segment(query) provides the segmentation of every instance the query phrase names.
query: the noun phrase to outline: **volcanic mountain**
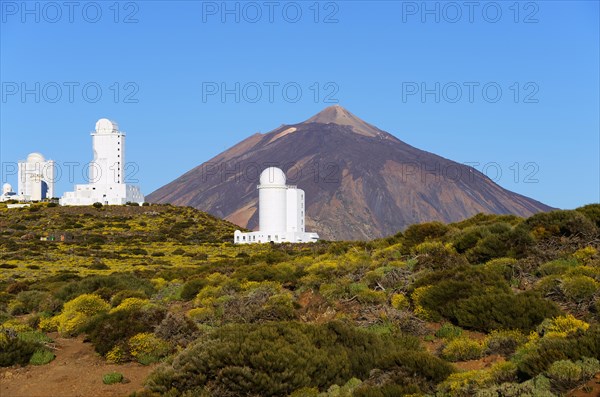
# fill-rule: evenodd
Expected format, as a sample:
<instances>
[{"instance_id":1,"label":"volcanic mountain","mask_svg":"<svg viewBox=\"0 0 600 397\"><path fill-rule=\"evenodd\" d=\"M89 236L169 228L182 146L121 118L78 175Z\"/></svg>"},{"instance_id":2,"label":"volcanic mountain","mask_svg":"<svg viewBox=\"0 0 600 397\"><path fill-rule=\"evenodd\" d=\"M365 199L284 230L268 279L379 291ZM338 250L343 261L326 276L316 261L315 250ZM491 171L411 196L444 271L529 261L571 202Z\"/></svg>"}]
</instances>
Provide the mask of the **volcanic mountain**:
<instances>
[{"instance_id":1,"label":"volcanic mountain","mask_svg":"<svg viewBox=\"0 0 600 397\"><path fill-rule=\"evenodd\" d=\"M390 235L414 223L436 220L447 222L459 221L479 213L510 214L525 216L553 209L537 201L504 189L475 169L413 147L357 117L342 107L332 105L300 124L284 125L266 134L255 134L155 191L146 198L151 202L191 206L250 229L258 229L258 192L256 188L260 171L269 166L278 166L286 172L289 185L296 185L306 191L306 230L318 232L322 238L335 240L368 239Z\"/></svg>"}]
</instances>

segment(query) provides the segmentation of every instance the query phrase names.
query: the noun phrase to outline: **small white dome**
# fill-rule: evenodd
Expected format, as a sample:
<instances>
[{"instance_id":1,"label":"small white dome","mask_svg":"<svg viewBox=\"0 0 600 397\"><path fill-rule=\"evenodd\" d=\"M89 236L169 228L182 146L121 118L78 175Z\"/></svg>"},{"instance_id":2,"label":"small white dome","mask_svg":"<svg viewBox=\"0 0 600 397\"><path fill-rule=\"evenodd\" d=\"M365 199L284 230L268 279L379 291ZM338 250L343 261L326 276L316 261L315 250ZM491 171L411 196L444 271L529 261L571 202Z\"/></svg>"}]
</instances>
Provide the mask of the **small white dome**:
<instances>
[{"instance_id":1,"label":"small white dome","mask_svg":"<svg viewBox=\"0 0 600 397\"><path fill-rule=\"evenodd\" d=\"M27 160L28 163L37 163L44 162L45 160L44 156L42 154L35 152L28 155Z\"/></svg>"},{"instance_id":2,"label":"small white dome","mask_svg":"<svg viewBox=\"0 0 600 397\"><path fill-rule=\"evenodd\" d=\"M9 193L13 191L12 188L12 187L9 183L5 183L3 186L3 194Z\"/></svg>"},{"instance_id":3,"label":"small white dome","mask_svg":"<svg viewBox=\"0 0 600 397\"><path fill-rule=\"evenodd\" d=\"M260 176L260 184L262 185L285 186L286 182L286 177L284 172L280 169L276 167L271 167L264 169Z\"/></svg>"},{"instance_id":4,"label":"small white dome","mask_svg":"<svg viewBox=\"0 0 600 397\"><path fill-rule=\"evenodd\" d=\"M111 133L116 132L118 131L118 127L117 123L105 118L101 118L103 119L98 120L96 124L96 132L99 133Z\"/></svg>"}]
</instances>

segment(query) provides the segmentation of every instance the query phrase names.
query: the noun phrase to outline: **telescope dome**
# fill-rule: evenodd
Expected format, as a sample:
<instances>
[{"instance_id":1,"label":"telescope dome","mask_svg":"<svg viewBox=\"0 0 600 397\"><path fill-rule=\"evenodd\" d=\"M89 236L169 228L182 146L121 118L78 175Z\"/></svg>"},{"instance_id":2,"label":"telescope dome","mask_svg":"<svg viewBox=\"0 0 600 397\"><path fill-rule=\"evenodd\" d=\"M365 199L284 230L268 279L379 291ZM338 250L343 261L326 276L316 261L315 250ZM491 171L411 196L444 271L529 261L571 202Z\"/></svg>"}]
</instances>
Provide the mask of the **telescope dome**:
<instances>
[{"instance_id":1,"label":"telescope dome","mask_svg":"<svg viewBox=\"0 0 600 397\"><path fill-rule=\"evenodd\" d=\"M285 186L286 182L286 177L284 172L280 168L274 167L271 167L264 169L260 176L260 184L264 186L265 185L278 186Z\"/></svg>"}]
</instances>

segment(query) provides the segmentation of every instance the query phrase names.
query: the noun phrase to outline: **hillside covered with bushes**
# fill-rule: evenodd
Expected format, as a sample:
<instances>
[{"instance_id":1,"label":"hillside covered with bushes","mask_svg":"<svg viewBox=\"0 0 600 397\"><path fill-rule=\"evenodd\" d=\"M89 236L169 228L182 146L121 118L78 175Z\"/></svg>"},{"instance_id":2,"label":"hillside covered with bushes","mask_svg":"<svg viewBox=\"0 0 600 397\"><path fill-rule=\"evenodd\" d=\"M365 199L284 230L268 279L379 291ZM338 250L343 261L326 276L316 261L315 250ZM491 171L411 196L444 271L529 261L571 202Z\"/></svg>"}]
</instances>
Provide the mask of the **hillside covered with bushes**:
<instances>
[{"instance_id":1,"label":"hillside covered with bushes","mask_svg":"<svg viewBox=\"0 0 600 397\"><path fill-rule=\"evenodd\" d=\"M583 396L596 394L593 378L600 370L600 205L589 205L576 210L541 213L526 219L505 215L479 215L455 224L430 223L415 225L391 237L367 242L324 242L302 245L257 245L235 246L230 242L236 226L190 208L156 205L141 207L66 208L38 206L0 211L0 366L48 364L55 357L50 347L52 335L84 335L97 353L113 364L135 361L145 365L159 363L135 396L225 396L362 397L405 396L560 396L579 387Z\"/></svg>"}]
</instances>

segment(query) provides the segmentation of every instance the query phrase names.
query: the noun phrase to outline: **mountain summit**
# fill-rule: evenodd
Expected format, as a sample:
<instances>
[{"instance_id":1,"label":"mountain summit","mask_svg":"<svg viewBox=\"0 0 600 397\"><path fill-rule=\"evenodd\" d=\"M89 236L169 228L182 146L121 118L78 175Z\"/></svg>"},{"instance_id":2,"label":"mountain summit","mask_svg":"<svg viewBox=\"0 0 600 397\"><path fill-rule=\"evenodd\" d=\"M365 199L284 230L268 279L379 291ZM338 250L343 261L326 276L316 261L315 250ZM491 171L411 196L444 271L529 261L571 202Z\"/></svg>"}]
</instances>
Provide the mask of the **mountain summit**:
<instances>
[{"instance_id":1,"label":"mountain summit","mask_svg":"<svg viewBox=\"0 0 600 397\"><path fill-rule=\"evenodd\" d=\"M306 191L306 226L326 239L369 239L393 234L413 223L437 220L445 222L459 221L479 213L512 214L524 216L553 209L537 201L504 189L473 168L413 147L359 118L340 106L330 106L302 123L282 126L268 133L253 135L152 193L146 198L151 202L192 206L250 229L258 227L258 193L256 189L260 172L268 166L277 166L286 172L289 184L296 185Z\"/></svg>"},{"instance_id":2,"label":"mountain summit","mask_svg":"<svg viewBox=\"0 0 600 397\"><path fill-rule=\"evenodd\" d=\"M354 115L340 105L335 105L326 108L322 111L305 121L304 123L310 123L333 124L348 126L356 133L366 136L374 137L388 135L385 132L366 122Z\"/></svg>"}]
</instances>

